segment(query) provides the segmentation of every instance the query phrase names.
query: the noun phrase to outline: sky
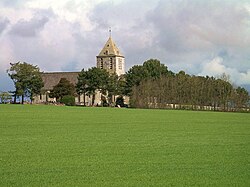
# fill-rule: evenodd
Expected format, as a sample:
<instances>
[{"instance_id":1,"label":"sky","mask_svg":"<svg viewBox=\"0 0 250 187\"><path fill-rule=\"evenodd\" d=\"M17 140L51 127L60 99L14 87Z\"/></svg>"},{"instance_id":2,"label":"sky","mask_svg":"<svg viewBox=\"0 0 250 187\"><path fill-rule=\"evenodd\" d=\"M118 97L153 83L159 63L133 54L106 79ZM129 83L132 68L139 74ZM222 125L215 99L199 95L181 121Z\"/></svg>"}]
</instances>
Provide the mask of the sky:
<instances>
[{"instance_id":1,"label":"sky","mask_svg":"<svg viewBox=\"0 0 250 187\"><path fill-rule=\"evenodd\" d=\"M36 65L44 72L63 71L78 71L96 66L96 57L99 53L108 39L110 26L112 30L112 38L124 56L127 70L134 65L138 65L151 58L160 60L170 70L177 73L182 70L191 75L213 76L218 77L224 73L230 76L230 81L236 86L243 86L250 91L250 0L59 0L0 0L0 91L8 91L14 89L12 81L5 72L10 67L10 63L21 61Z\"/></svg>"}]
</instances>

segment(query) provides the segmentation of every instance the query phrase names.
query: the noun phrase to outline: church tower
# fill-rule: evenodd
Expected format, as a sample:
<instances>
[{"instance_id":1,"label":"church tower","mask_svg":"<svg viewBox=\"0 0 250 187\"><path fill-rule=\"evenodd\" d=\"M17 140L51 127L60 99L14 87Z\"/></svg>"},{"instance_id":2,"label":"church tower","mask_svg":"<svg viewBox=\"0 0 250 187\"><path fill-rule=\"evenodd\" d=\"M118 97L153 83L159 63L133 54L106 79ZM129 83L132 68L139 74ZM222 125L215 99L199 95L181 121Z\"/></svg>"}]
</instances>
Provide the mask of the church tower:
<instances>
[{"instance_id":1,"label":"church tower","mask_svg":"<svg viewBox=\"0 0 250 187\"><path fill-rule=\"evenodd\" d=\"M118 48L115 44L112 39L111 34L108 40L103 48L97 57L97 67L102 69L106 69L110 74L115 73L119 76L123 74L125 74L125 59Z\"/></svg>"}]
</instances>

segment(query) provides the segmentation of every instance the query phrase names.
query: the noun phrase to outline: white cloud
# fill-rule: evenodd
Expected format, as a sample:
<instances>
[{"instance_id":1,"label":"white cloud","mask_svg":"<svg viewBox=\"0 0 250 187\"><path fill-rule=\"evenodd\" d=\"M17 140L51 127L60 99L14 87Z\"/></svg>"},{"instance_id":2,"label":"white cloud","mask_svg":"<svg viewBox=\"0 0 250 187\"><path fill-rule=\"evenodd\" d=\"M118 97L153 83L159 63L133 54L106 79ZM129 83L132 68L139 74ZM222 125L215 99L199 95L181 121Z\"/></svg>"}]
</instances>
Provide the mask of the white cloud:
<instances>
[{"instance_id":1,"label":"white cloud","mask_svg":"<svg viewBox=\"0 0 250 187\"><path fill-rule=\"evenodd\" d=\"M249 69L245 72L241 72L235 68L230 68L223 64L224 61L222 57L216 57L209 62L204 62L202 66L202 70L200 74L199 72L199 75L206 76L206 75L210 76L219 77L224 73L230 76L230 80L235 84L240 85L249 84L250 82L250 69Z\"/></svg>"},{"instance_id":2,"label":"white cloud","mask_svg":"<svg viewBox=\"0 0 250 187\"><path fill-rule=\"evenodd\" d=\"M240 73L240 77L241 81L240 79L239 84L250 84L250 68L249 71L248 69L246 73Z\"/></svg>"},{"instance_id":3,"label":"white cloud","mask_svg":"<svg viewBox=\"0 0 250 187\"><path fill-rule=\"evenodd\" d=\"M212 75L214 76L215 75L217 76L223 73L225 73L226 67L222 64L223 60L224 59L220 57L216 57L209 62L204 64L203 69L201 73L201 74L206 75L206 74L211 76Z\"/></svg>"},{"instance_id":4,"label":"white cloud","mask_svg":"<svg viewBox=\"0 0 250 187\"><path fill-rule=\"evenodd\" d=\"M91 11L98 1L95 0L91 1L74 0L70 0L50 1L52 0L35 1L34 0L27 3L27 7L33 9L50 9L57 15L59 19L62 19L69 22L78 22L83 24L85 30L90 30L94 27L93 26L88 17L88 13Z\"/></svg>"}]
</instances>

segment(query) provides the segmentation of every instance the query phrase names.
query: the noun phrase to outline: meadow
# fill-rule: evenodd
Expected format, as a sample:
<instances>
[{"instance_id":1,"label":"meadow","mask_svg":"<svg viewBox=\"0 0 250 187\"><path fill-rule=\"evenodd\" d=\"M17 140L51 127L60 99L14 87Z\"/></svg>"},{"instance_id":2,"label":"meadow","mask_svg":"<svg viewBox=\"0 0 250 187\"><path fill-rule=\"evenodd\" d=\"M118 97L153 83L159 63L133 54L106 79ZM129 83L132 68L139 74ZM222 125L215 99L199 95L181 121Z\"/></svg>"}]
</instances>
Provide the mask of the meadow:
<instances>
[{"instance_id":1,"label":"meadow","mask_svg":"<svg viewBox=\"0 0 250 187\"><path fill-rule=\"evenodd\" d=\"M18 105L0 105L0 186L122 186L246 186L250 186L250 115L242 113L200 112L168 110L154 110L132 109L72 107L52 106Z\"/></svg>"}]
</instances>

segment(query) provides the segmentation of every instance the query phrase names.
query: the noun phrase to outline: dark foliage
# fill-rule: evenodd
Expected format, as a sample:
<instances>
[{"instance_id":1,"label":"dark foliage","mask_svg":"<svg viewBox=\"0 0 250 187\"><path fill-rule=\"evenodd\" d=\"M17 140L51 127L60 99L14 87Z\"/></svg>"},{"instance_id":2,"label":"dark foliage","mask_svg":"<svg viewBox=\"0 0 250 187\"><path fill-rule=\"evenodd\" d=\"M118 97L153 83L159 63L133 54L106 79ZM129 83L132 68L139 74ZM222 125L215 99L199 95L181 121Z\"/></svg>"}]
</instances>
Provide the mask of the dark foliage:
<instances>
[{"instance_id":1,"label":"dark foliage","mask_svg":"<svg viewBox=\"0 0 250 187\"><path fill-rule=\"evenodd\" d=\"M60 100L65 96L74 96L75 94L75 88L73 84L69 82L66 78L61 78L58 84L54 86L54 87L50 94L50 97L55 98L58 100Z\"/></svg>"},{"instance_id":2,"label":"dark foliage","mask_svg":"<svg viewBox=\"0 0 250 187\"><path fill-rule=\"evenodd\" d=\"M161 76L165 76L170 75L168 76L174 75L173 72L167 70L169 69L163 64L161 64L159 60L155 59L151 59L144 62L143 65L136 65L129 69L125 76L126 82L124 90L124 94L129 96L132 94L132 90L133 86L139 86L142 81L145 80L150 79L154 80L155 79L159 79Z\"/></svg>"},{"instance_id":3,"label":"dark foliage","mask_svg":"<svg viewBox=\"0 0 250 187\"><path fill-rule=\"evenodd\" d=\"M62 103L66 105L67 106L74 106L75 104L75 97L71 95L65 95L67 96L63 96L61 100L60 98L60 103Z\"/></svg>"},{"instance_id":4,"label":"dark foliage","mask_svg":"<svg viewBox=\"0 0 250 187\"><path fill-rule=\"evenodd\" d=\"M239 108L246 107L247 103L249 100L248 92L243 88L240 87L236 89L228 82L224 80L211 77L191 76L184 73L185 72L181 72L173 76L163 76L158 79L149 79L141 81L140 85L132 87L131 104L132 106L142 108L174 108L185 109L214 110L233 111Z\"/></svg>"}]
</instances>

